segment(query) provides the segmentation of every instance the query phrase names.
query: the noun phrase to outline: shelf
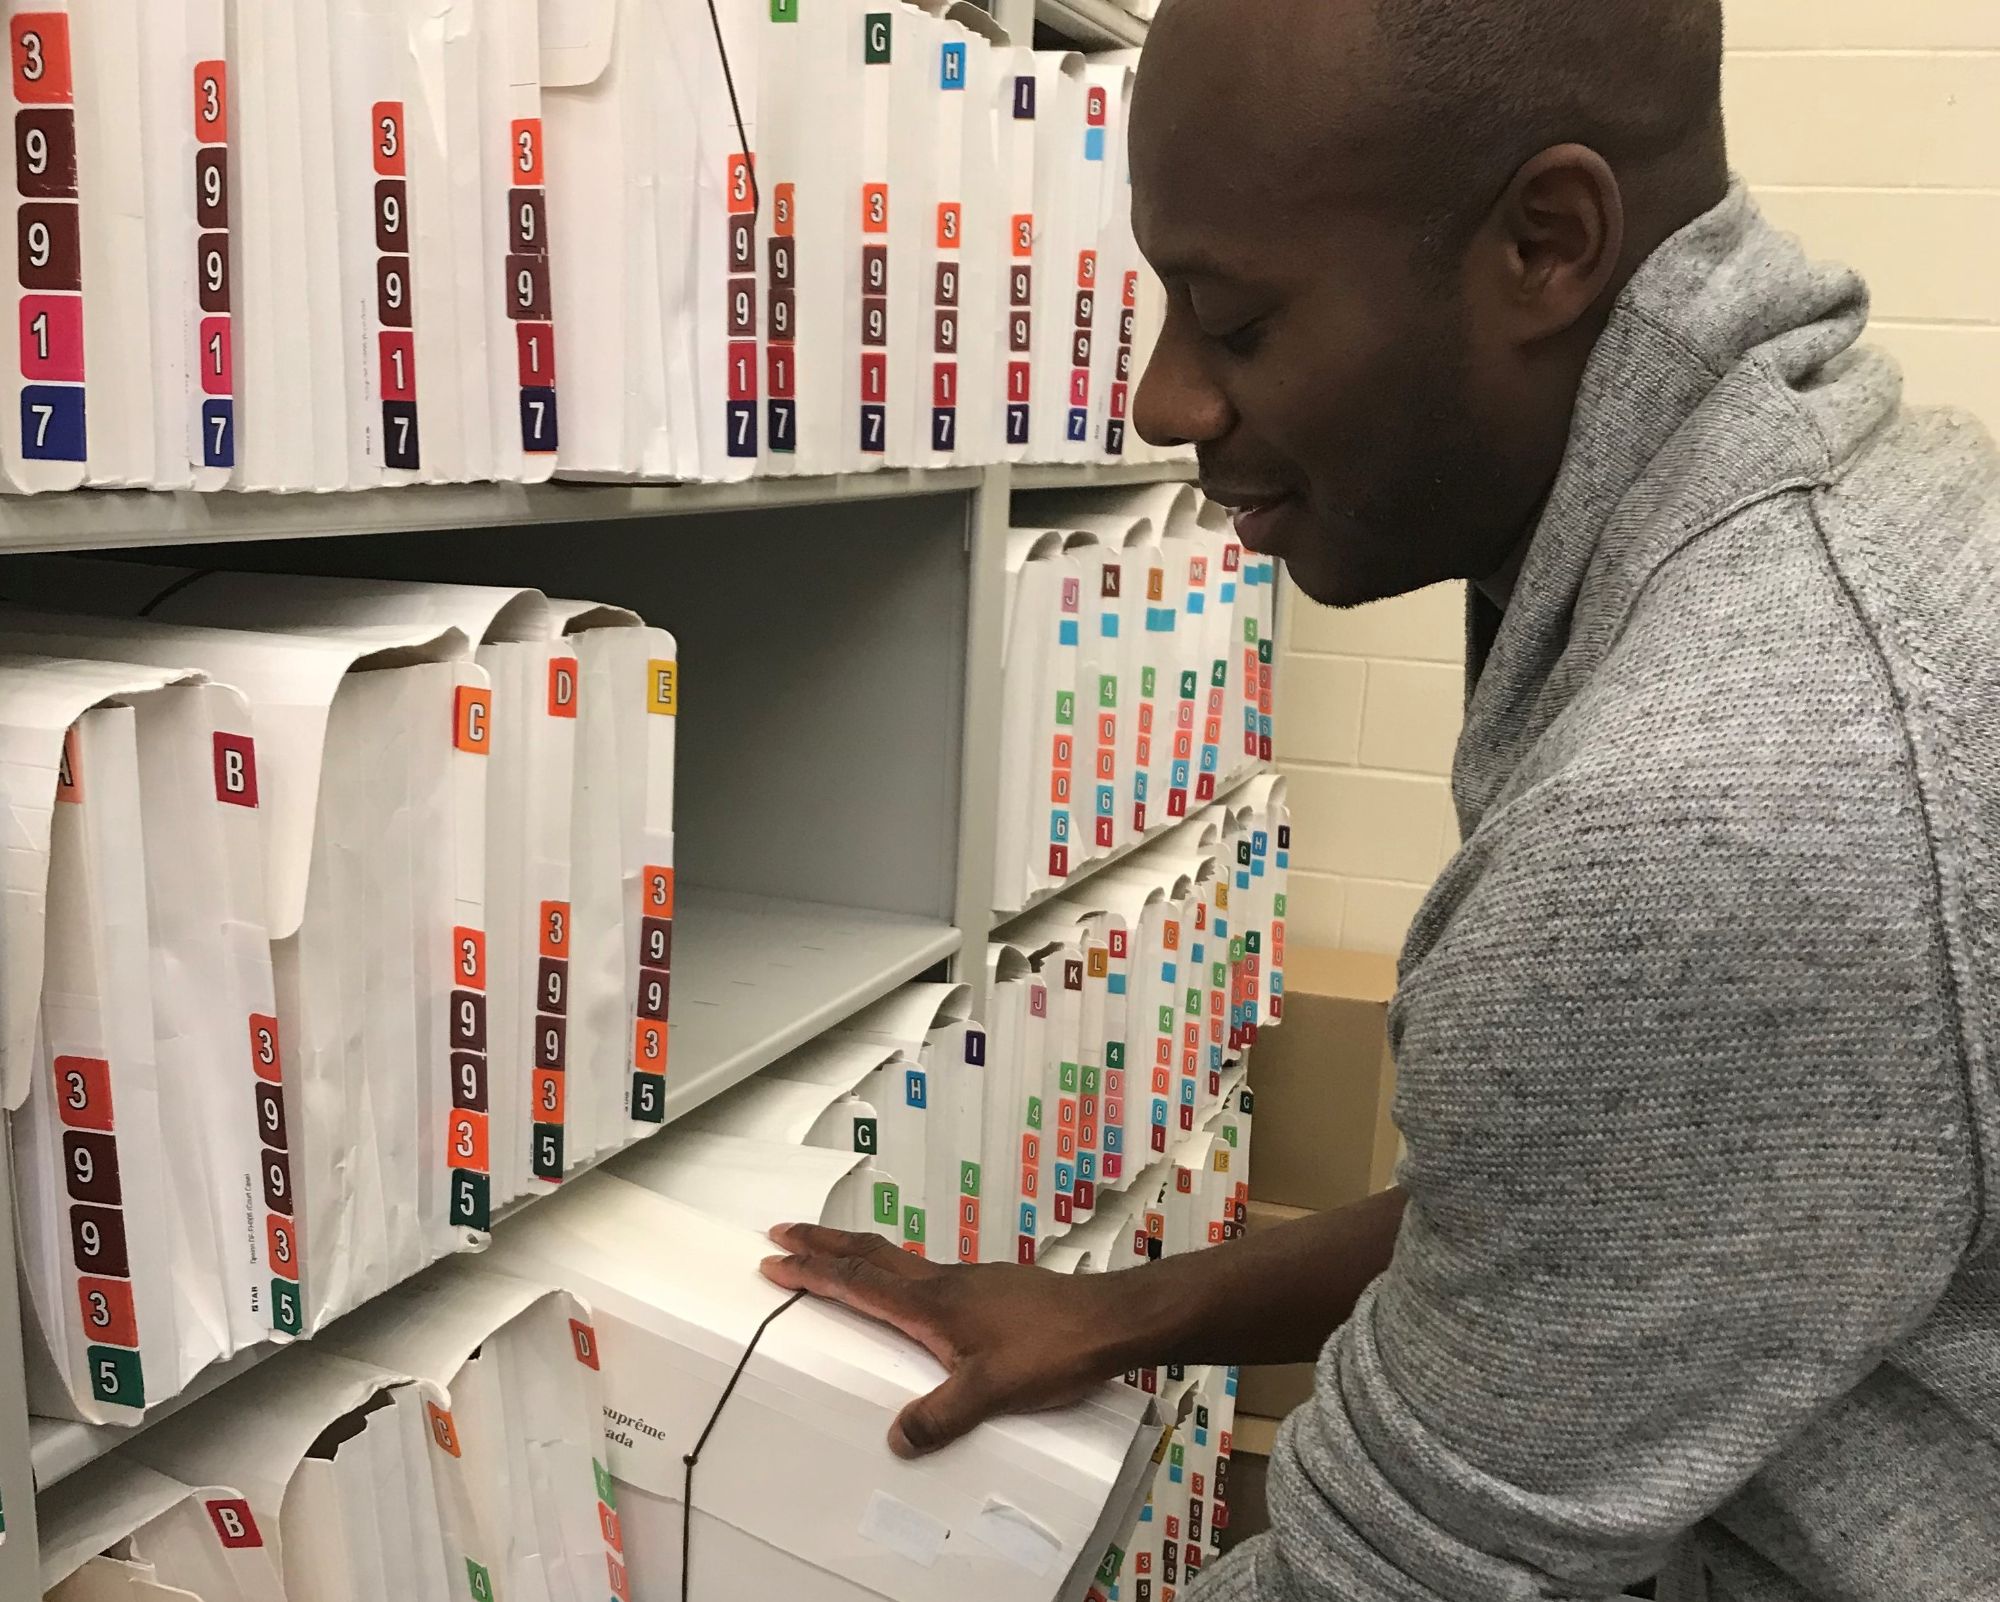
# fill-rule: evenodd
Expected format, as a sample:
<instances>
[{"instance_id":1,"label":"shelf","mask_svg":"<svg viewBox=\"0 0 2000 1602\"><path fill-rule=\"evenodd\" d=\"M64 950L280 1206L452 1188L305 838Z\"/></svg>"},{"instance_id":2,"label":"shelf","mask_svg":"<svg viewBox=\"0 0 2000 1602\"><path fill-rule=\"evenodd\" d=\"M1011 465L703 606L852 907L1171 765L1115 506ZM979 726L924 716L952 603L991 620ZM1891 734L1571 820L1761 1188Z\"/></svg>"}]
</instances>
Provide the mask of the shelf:
<instances>
[{"instance_id":1,"label":"shelf","mask_svg":"<svg viewBox=\"0 0 2000 1602\"><path fill-rule=\"evenodd\" d=\"M920 471L891 471L813 478L759 478L737 483L662 485L553 483L432 486L315 494L215 493L86 490L0 498L0 552L76 550L620 520L961 493L980 487L986 470L967 467Z\"/></svg>"},{"instance_id":2,"label":"shelf","mask_svg":"<svg viewBox=\"0 0 2000 1602\"><path fill-rule=\"evenodd\" d=\"M1081 47L1089 49L1134 48L1144 46L1148 22L1108 0L1035 0L1035 20Z\"/></svg>"},{"instance_id":3,"label":"shelf","mask_svg":"<svg viewBox=\"0 0 2000 1602\"><path fill-rule=\"evenodd\" d=\"M629 520L732 511L852 503L971 492L987 481L987 468L965 467L796 478L759 478L737 483L662 485L557 483L432 486L315 494L75 491L0 498L0 552L47 552ZM1197 473L1191 461L1120 464L1030 465L1012 469L1015 489L1079 489L1188 481Z\"/></svg>"},{"instance_id":4,"label":"shelf","mask_svg":"<svg viewBox=\"0 0 2000 1602\"><path fill-rule=\"evenodd\" d=\"M946 924L895 914L737 894L691 884L681 891L675 918L675 950L686 953L674 970L667 1103L668 1118L679 1117L840 1022L960 949L960 934Z\"/></svg>"},{"instance_id":5,"label":"shelf","mask_svg":"<svg viewBox=\"0 0 2000 1602\"><path fill-rule=\"evenodd\" d=\"M1275 765L1261 764L1231 778L1220 787L1212 801L1200 804L1200 810L1147 833L1081 865L1063 883L1038 892L1020 909L995 912L991 940L1004 942L1010 924L1075 891L1097 873L1124 861L1149 847L1173 838L1181 830L1198 821L1212 807L1229 803L1244 789L1257 779L1277 771Z\"/></svg>"},{"instance_id":6,"label":"shelf","mask_svg":"<svg viewBox=\"0 0 2000 1602\"><path fill-rule=\"evenodd\" d=\"M1191 459L1117 464L1048 464L1015 466L1011 485L1016 491L1085 489L1141 486L1169 482L1194 482L1198 476L1198 465Z\"/></svg>"},{"instance_id":7,"label":"shelf","mask_svg":"<svg viewBox=\"0 0 2000 1602\"><path fill-rule=\"evenodd\" d=\"M958 931L928 920L851 908L738 894L686 883L678 889L669 1056L668 1118L677 1118L842 1021L959 949ZM90 1463L135 1434L252 1368L279 1348L268 1345L250 1349L203 1374L181 1395L154 1407L136 1429L31 1418L31 1458L37 1485L45 1488ZM499 1210L494 1225L503 1229L507 1218L551 1191L533 1194Z\"/></svg>"}]
</instances>

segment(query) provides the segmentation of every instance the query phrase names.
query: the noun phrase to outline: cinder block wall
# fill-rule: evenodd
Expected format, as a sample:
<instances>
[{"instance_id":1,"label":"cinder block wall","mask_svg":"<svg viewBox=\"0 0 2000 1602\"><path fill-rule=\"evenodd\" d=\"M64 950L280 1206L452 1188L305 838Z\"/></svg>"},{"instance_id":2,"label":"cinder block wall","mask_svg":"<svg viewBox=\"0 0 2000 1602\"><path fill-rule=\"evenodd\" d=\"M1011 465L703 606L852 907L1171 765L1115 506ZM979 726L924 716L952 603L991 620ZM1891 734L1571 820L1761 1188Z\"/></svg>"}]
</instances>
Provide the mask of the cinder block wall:
<instances>
[{"instance_id":1,"label":"cinder block wall","mask_svg":"<svg viewBox=\"0 0 2000 1602\"><path fill-rule=\"evenodd\" d=\"M1912 400L1969 406L2000 433L2000 0L1728 0L1727 100L1734 160L1774 220L1800 234L1816 255L1850 262L1869 278L1875 294L1874 337L1904 363ZM1287 591L1280 749L1297 829L1288 937L1296 941L1396 953L1423 894L1456 845L1446 780L1461 713L1462 607L1457 592L1447 588L1355 613L1333 614Z\"/></svg>"}]
</instances>

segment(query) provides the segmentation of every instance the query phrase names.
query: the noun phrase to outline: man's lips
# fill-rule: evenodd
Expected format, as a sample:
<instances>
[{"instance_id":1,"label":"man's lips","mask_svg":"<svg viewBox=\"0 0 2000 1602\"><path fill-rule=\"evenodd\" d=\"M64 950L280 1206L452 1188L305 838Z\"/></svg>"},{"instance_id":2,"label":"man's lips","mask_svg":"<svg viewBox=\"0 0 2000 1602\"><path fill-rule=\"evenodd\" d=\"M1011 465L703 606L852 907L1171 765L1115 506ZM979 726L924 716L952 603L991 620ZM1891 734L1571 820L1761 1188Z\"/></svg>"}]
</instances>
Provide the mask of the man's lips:
<instances>
[{"instance_id":1,"label":"man's lips","mask_svg":"<svg viewBox=\"0 0 2000 1602\"><path fill-rule=\"evenodd\" d=\"M1266 540L1285 511L1297 501L1296 494L1240 491L1214 489L1205 491L1211 501L1231 511L1238 538L1246 547L1260 555L1274 554Z\"/></svg>"}]
</instances>

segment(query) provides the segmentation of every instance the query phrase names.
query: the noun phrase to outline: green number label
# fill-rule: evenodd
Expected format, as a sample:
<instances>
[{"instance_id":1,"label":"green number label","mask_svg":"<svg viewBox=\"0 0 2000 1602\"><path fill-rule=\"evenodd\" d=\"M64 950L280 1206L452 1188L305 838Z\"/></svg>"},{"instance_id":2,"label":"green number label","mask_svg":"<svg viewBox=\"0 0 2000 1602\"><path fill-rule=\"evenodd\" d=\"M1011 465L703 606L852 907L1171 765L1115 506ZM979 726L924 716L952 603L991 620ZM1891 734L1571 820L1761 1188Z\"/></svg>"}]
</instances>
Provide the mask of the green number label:
<instances>
[{"instance_id":1,"label":"green number label","mask_svg":"<svg viewBox=\"0 0 2000 1602\"><path fill-rule=\"evenodd\" d=\"M272 1283L273 1301L273 1326L285 1334L296 1335L302 1333L302 1308L297 1284L281 1279L274 1279Z\"/></svg>"},{"instance_id":2,"label":"green number label","mask_svg":"<svg viewBox=\"0 0 2000 1602\"><path fill-rule=\"evenodd\" d=\"M137 1408L145 1406L144 1382L139 1352L106 1346L93 1345L86 1348L86 1357L92 1395L100 1403Z\"/></svg>"}]
</instances>

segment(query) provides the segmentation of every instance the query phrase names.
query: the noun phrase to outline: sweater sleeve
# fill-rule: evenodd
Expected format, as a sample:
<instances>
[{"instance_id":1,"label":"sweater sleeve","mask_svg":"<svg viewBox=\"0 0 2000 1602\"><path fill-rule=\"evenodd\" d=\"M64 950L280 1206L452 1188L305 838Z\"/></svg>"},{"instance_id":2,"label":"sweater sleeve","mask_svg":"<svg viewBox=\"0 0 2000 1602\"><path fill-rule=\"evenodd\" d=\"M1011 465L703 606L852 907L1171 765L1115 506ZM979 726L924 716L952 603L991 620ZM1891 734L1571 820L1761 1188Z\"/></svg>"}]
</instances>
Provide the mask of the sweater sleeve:
<instances>
[{"instance_id":1,"label":"sweater sleeve","mask_svg":"<svg viewBox=\"0 0 2000 1602\"><path fill-rule=\"evenodd\" d=\"M1448 873L1414 934L1393 1023L1409 1208L1393 1264L1324 1352L1314 1400L1286 1423L1272 1467L1273 1535L1210 1576L1215 1602L1517 1602L1614 1596L1659 1568L1674 1540L1724 1503L1819 1413L1855 1387L1938 1300L1969 1241L1977 1212L1972 1135L1921 816L1888 748L1866 794L1801 795L1751 761L1721 785L1714 770L1558 776L1492 818Z\"/></svg>"}]
</instances>

